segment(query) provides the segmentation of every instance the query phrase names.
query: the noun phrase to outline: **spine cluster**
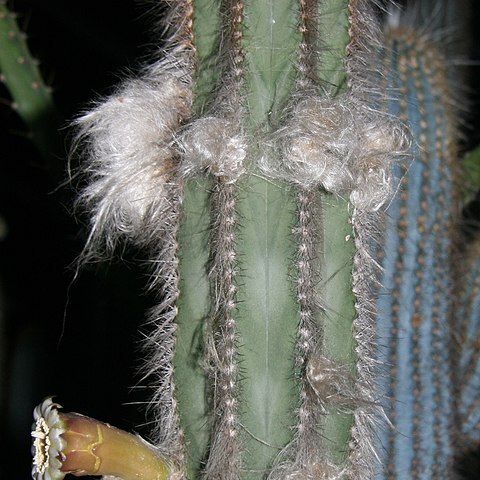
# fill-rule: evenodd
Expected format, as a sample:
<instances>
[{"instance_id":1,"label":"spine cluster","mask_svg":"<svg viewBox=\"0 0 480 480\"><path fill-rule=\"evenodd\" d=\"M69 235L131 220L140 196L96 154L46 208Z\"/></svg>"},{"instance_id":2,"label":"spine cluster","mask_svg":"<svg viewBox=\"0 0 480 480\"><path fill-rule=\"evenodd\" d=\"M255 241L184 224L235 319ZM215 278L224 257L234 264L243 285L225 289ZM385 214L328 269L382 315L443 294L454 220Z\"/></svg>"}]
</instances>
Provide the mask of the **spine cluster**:
<instances>
[{"instance_id":1,"label":"spine cluster","mask_svg":"<svg viewBox=\"0 0 480 480\"><path fill-rule=\"evenodd\" d=\"M238 413L239 401L237 337L235 313L236 301L236 278L238 271L236 253L236 234L237 224L236 201L236 181L245 170L244 163L247 152L247 147L244 133L243 106L241 91L243 84L243 56L242 43L243 1L229 0L224 3L223 15L225 19L224 34L228 56L224 74L227 83L220 86L219 97L213 106L216 116L202 120L213 122L198 137L198 145L203 148L205 138L212 134L216 136L217 147L223 150L223 155L212 155L207 168L215 177L211 200L211 209L213 220L211 235L212 260L210 273L213 285L211 322L206 341L212 393L213 413L209 456L205 469L205 478L233 480L239 478L241 467L240 448L238 435L239 425Z\"/></svg>"},{"instance_id":2,"label":"spine cluster","mask_svg":"<svg viewBox=\"0 0 480 480\"><path fill-rule=\"evenodd\" d=\"M237 213L237 199L242 177L255 174L276 183L286 183L295 192L297 221L292 236L297 246L294 288L298 308L295 371L300 390L295 436L271 471L271 478L349 478L363 480L371 478L373 452L371 426L372 409L378 411L372 385L374 328L371 283L375 267L372 257L371 228L392 193L392 169L395 162L409 151L410 143L406 129L393 117L375 108L379 101L368 74L373 49L377 47L377 25L367 0L349 2L350 41L346 47L345 69L348 81L339 95L333 96L321 81L322 55L316 25L324 6L321 0L298 0L300 42L298 49L297 79L292 99L268 134L247 130L248 108L245 98L244 71L247 65L243 35L244 7L242 0L222 1L223 32L220 53L225 59L215 101L211 102L202 116L194 112L196 60L193 1L178 0L170 18L178 27L171 37L169 56L145 70L141 77L128 80L116 93L78 119L78 143L88 157L84 167L89 179L79 201L91 211L91 232L84 256L87 261L100 253L111 252L120 241L128 240L151 251L156 266L151 287L158 292L160 303L150 315L155 330L150 340L150 358L146 375L156 385L152 401L157 423L156 437L159 448L174 454L183 465L186 461L185 444L176 403L173 364L179 286L177 233L181 221L182 189L186 180L201 176L212 179L209 209L211 213L210 256L211 307L204 340L211 414L208 420L210 440L203 471L206 479L238 479L243 467L239 415L242 394L237 340L236 297L239 273L236 247L243 220ZM352 326L356 345L356 370L330 357L323 333L329 307L323 304L318 284L325 281L318 258L322 237L322 199L327 195L349 201L356 249L351 286L356 296L356 318ZM332 412L353 415L349 447L343 462L331 460L322 429L323 419Z\"/></svg>"},{"instance_id":3,"label":"spine cluster","mask_svg":"<svg viewBox=\"0 0 480 480\"><path fill-rule=\"evenodd\" d=\"M380 382L384 408L395 428L382 433L378 450L386 467L379 478L397 478L401 473L409 478L438 477L452 478L452 462L455 437L454 372L462 371L451 355L457 343L451 329L454 324L455 264L457 239L452 235L458 228L459 217L454 193L458 169L455 141L457 137L456 112L446 78L445 61L428 35L420 35L409 25L403 25L400 17L400 23L389 28L386 35L387 48L383 68L392 93L387 107L409 124L416 141L415 158L407 172L398 170L397 174L402 177L399 195L392 200L386 222L381 263L383 269L381 277L382 289L377 296L377 333L378 359L388 367L388 373Z\"/></svg>"},{"instance_id":4,"label":"spine cluster","mask_svg":"<svg viewBox=\"0 0 480 480\"><path fill-rule=\"evenodd\" d=\"M151 311L149 323L153 325L152 334L145 343L149 358L145 366L145 380L151 384L153 389L151 408L156 423L152 434L159 450L174 456L182 465L185 458L185 446L176 402L172 363L175 350L175 318L177 314L176 302L179 295L177 236L181 198L182 179L179 170L179 153L174 140L175 136L192 115L192 92L195 52L192 26L193 6L191 0L177 1L168 19L172 27L167 55L144 70L141 76L127 80L117 91L104 101L97 104L76 121L78 132L74 149L81 149L86 160L82 167L88 181L77 202L90 213L90 234L81 260L86 261L112 253L117 244L127 240L150 252L154 266L150 288L156 291L160 304Z\"/></svg>"},{"instance_id":5,"label":"spine cluster","mask_svg":"<svg viewBox=\"0 0 480 480\"><path fill-rule=\"evenodd\" d=\"M480 326L478 325L480 298L480 280L479 243L477 238L469 247L469 253L466 266L467 274L462 283L462 294L457 313L458 325L460 325L460 336L459 340L463 346L459 362L459 374L457 378L457 383L459 403L459 437L458 442L462 451L467 451L471 446L480 443L480 402L478 394L479 386L480 364L478 339L480 338Z\"/></svg>"}]
</instances>

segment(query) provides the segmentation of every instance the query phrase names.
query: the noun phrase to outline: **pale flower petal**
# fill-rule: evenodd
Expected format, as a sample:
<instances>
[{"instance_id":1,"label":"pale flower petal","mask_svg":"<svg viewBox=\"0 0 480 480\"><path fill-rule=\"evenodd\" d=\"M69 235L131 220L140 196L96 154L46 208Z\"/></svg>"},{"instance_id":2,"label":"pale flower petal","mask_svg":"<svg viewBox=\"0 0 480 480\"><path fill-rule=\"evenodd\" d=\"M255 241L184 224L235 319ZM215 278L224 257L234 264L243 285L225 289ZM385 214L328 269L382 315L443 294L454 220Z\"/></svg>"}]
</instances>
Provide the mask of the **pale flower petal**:
<instances>
[{"instance_id":1,"label":"pale flower petal","mask_svg":"<svg viewBox=\"0 0 480 480\"><path fill-rule=\"evenodd\" d=\"M66 474L60 471L63 455L62 450L66 447L66 442L62 439L61 434L65 432L65 426L59 415L58 410L61 406L53 402L51 397L47 397L43 403L34 408L34 421L31 434L33 439L32 450L33 459L32 468L32 477L36 480L62 480Z\"/></svg>"}]
</instances>

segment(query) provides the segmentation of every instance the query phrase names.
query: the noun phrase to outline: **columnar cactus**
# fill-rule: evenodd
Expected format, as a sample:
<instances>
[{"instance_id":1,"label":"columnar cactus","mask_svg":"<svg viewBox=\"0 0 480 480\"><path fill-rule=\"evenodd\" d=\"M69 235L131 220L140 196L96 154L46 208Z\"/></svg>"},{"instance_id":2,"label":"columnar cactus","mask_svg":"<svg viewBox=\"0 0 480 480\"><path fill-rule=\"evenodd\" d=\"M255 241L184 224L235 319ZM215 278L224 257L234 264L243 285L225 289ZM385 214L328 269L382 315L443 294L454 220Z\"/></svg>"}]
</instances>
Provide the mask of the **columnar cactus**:
<instances>
[{"instance_id":1,"label":"columnar cactus","mask_svg":"<svg viewBox=\"0 0 480 480\"><path fill-rule=\"evenodd\" d=\"M462 346L461 353L455 362L458 367L456 396L458 408L458 418L459 426L458 431L459 439L458 444L461 449L467 450L480 444L480 410L478 390L478 382L480 365L479 346L479 324L478 319L480 315L479 309L480 299L479 242L476 238L469 247L466 262L467 272L461 284L462 291L458 306L458 328L456 339Z\"/></svg>"},{"instance_id":2,"label":"columnar cactus","mask_svg":"<svg viewBox=\"0 0 480 480\"><path fill-rule=\"evenodd\" d=\"M6 85L10 92L13 100L11 106L21 116L29 130L33 142L43 155L47 158L58 151L59 138L56 131L59 121L59 116L54 105L50 89L44 82L39 69L38 64L29 52L24 35L18 27L14 16L8 9L4 1L0 1L0 39L2 46L0 50L0 63L1 81Z\"/></svg>"},{"instance_id":3,"label":"columnar cactus","mask_svg":"<svg viewBox=\"0 0 480 480\"><path fill-rule=\"evenodd\" d=\"M380 409L372 389L374 330L370 281L375 265L371 256L372 232L381 208L391 194L391 163L409 149L405 127L378 107L382 101L370 82L380 45L376 21L367 2L284 1L274 2L177 2L172 17L175 27L169 54L140 77L126 82L115 95L78 120L81 130L79 140L89 153L90 182L82 196L92 212L92 229L86 257L125 238L150 249L156 268L152 285L159 287L161 304L151 315L157 329L151 341L147 375L156 385L152 403L157 421L156 444L178 460L189 479L203 474L207 478L370 478L373 465L373 421Z\"/></svg>"},{"instance_id":4,"label":"columnar cactus","mask_svg":"<svg viewBox=\"0 0 480 480\"><path fill-rule=\"evenodd\" d=\"M91 229L83 261L112 252L119 243L128 242L148 252L153 268L151 286L160 301L150 314L153 333L147 342L144 380L152 385L153 445L133 442L150 459L147 477L226 479L432 479L453 477L453 461L461 433L478 442L478 343L478 278L474 256L461 300L463 321L454 316L455 234L459 228L456 194L456 120L448 103L450 96L443 62L430 39L398 24L380 33L376 3L365 0L175 0L168 18L171 35L165 55L77 120L77 150L83 153L87 182L79 202L90 211ZM88 470L74 462L69 422L50 428L68 443L51 456L70 459L60 472L115 474L126 479L148 470ZM49 430L37 411L35 477L45 478ZM105 443L96 437L84 447L101 463L114 449L98 455L94 448ZM467 345L460 359L453 358L457 328ZM46 416L53 416L51 401L46 402Z\"/></svg>"},{"instance_id":5,"label":"columnar cactus","mask_svg":"<svg viewBox=\"0 0 480 480\"><path fill-rule=\"evenodd\" d=\"M456 197L459 166L457 148L458 128L455 102L447 81L446 61L430 38L400 24L390 26L385 35L387 53L383 59L383 72L392 92L389 102L389 109L411 127L416 140L415 157L408 169L403 171L399 191L389 207L385 230L381 282L382 288L377 297L377 344L378 358L387 370L380 378L384 410L395 428L387 430L380 436L382 457L385 470L378 478L441 478L452 469L454 443L456 439L455 396L455 376L459 366L454 352L459 350L454 308L458 274L456 248L459 244L459 203Z\"/></svg>"}]
</instances>

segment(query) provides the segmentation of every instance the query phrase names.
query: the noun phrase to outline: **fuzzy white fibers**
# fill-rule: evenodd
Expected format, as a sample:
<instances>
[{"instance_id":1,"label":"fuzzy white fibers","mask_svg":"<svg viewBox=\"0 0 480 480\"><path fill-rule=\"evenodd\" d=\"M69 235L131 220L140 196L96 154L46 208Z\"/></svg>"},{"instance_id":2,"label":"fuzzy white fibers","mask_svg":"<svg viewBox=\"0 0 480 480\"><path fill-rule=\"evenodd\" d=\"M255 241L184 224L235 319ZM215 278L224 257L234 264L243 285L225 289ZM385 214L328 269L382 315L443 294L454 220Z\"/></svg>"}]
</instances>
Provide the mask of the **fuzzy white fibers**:
<instances>
[{"instance_id":1,"label":"fuzzy white fibers","mask_svg":"<svg viewBox=\"0 0 480 480\"><path fill-rule=\"evenodd\" d=\"M325 405L332 403L336 405L348 404L352 404L355 397L354 388L354 380L352 375L348 370L348 368L324 356L316 354L308 362L306 374L309 383L317 396L320 403Z\"/></svg>"},{"instance_id":2,"label":"fuzzy white fibers","mask_svg":"<svg viewBox=\"0 0 480 480\"><path fill-rule=\"evenodd\" d=\"M400 156L408 154L411 144L407 130L398 121L390 116L374 110L349 94L334 98L310 95L293 106L286 124L275 133L274 140L281 149L282 164L274 168L269 161L263 162L263 169L267 175L275 177L280 176L306 188L321 187L329 192L348 198L355 208L364 211L377 211L391 197L392 183L392 164Z\"/></svg>"},{"instance_id":3,"label":"fuzzy white fibers","mask_svg":"<svg viewBox=\"0 0 480 480\"><path fill-rule=\"evenodd\" d=\"M164 187L174 177L176 153L173 144L174 134L183 120L190 114L191 92L179 75L166 72L154 79L134 79L126 82L117 92L76 121L79 131L76 143L82 146L87 162L83 167L90 181L81 194L79 202L90 211L91 229L86 249L86 257L92 255L95 250L112 250L120 238L125 237L133 239L142 234L149 212L156 212L168 208Z\"/></svg>"},{"instance_id":4,"label":"fuzzy white fibers","mask_svg":"<svg viewBox=\"0 0 480 480\"><path fill-rule=\"evenodd\" d=\"M247 151L247 143L245 137L239 129L239 122L226 118L221 118L214 116L206 116L193 121L178 138L178 146L182 156L182 170L187 174L200 170L205 170L217 177L221 177L225 182L233 182L245 171L244 162Z\"/></svg>"},{"instance_id":5,"label":"fuzzy white fibers","mask_svg":"<svg viewBox=\"0 0 480 480\"><path fill-rule=\"evenodd\" d=\"M159 304L150 314L152 330L146 342L147 360L144 368L145 376L153 385L152 412L155 418L153 435L159 450L176 458L182 466L184 459L184 444L177 411L172 361L175 349L175 319L177 312L175 304L179 294L177 264L177 247L176 236L181 195L181 184L178 173L178 154L175 144L175 134L191 114L191 91L188 70L170 58L151 67L143 78L128 80L115 93L77 120L78 132L76 147L81 147L84 157L83 172L88 181L78 201L90 213L90 234L81 260L85 261L112 251L120 240L128 240L149 250L154 268L150 289L156 290Z\"/></svg>"},{"instance_id":6,"label":"fuzzy white fibers","mask_svg":"<svg viewBox=\"0 0 480 480\"><path fill-rule=\"evenodd\" d=\"M312 461L302 468L298 469L287 465L278 467L273 474L269 476L269 480L337 480L341 480L345 478L345 471L340 469L336 466L323 461Z\"/></svg>"}]
</instances>

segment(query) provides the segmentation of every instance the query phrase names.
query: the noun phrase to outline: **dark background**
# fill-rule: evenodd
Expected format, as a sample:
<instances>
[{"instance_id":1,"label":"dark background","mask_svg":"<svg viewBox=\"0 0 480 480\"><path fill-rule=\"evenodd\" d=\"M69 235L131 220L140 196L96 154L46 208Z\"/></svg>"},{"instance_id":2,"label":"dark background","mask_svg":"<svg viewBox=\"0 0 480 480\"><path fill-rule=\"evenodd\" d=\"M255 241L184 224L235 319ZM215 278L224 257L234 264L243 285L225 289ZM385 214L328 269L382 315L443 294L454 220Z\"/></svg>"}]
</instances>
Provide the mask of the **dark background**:
<instances>
[{"instance_id":1,"label":"dark background","mask_svg":"<svg viewBox=\"0 0 480 480\"><path fill-rule=\"evenodd\" d=\"M27 137L26 128L9 105L10 99L6 88L0 88L0 170L0 363L0 465L0 479L30 479L30 431L33 407L51 394L68 411L76 411L111 423L124 429L142 431L146 421L145 408L136 404L147 399L148 395L143 389L134 387L141 381L137 371L141 365L140 334L146 311L154 302L143 295L148 273L136 264L126 251L125 261L87 267L75 278L75 261L85 241L85 229L80 220L75 220L72 209L74 191L71 185L60 186L66 179L66 154L71 133L68 123L93 99L109 93L125 72L137 69L154 41L145 7L133 1L87 0L76 2L60 0L9 1L10 8L18 14L18 24L27 33L30 49L39 61L44 77L53 88L55 101L61 115L60 147L53 159L47 163L37 152Z\"/></svg>"},{"instance_id":2,"label":"dark background","mask_svg":"<svg viewBox=\"0 0 480 480\"><path fill-rule=\"evenodd\" d=\"M54 90L55 101L63 119L59 136L62 145L52 163L47 165L28 139L24 125L8 105L10 101L6 88L0 89L0 283L0 479L25 479L30 477L30 441L31 409L46 396L51 395L69 411L77 411L111 423L125 429L147 433L145 408L137 404L148 399L148 392L142 387L137 370L141 365L140 334L146 311L154 301L143 293L148 273L134 262L133 254L125 251L124 260L104 265L93 265L75 276L75 261L85 241L85 228L72 214L73 188L68 185L58 187L66 178L66 153L68 149L69 122L92 99L108 93L125 71L137 69L153 45L162 41L151 33L148 9L135 1L85 0L79 2L60 0L9 1L9 6L18 13L19 24L28 35L31 51L40 61L43 74ZM465 137L465 150L480 142L478 131L478 67L458 68L459 76L467 76L469 87L462 92L470 112ZM465 40L463 51L470 60L478 59L478 41L470 29L480 13L478 2L466 1L460 24Z\"/></svg>"}]
</instances>

